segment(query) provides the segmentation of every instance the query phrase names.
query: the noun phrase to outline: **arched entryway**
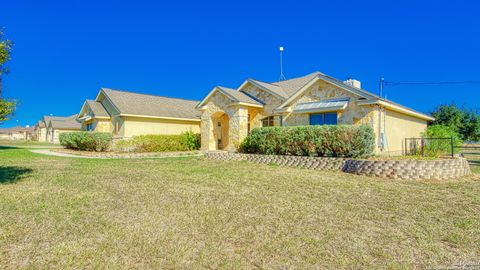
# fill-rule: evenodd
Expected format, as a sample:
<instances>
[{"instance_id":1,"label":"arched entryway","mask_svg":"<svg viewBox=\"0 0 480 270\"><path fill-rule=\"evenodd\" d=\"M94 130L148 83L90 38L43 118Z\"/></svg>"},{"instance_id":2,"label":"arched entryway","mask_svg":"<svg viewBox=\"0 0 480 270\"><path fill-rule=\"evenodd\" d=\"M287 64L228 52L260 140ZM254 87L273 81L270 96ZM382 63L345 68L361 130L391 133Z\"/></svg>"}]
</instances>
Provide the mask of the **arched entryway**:
<instances>
[{"instance_id":1,"label":"arched entryway","mask_svg":"<svg viewBox=\"0 0 480 270\"><path fill-rule=\"evenodd\" d=\"M221 111L214 113L211 117L211 130L210 130L213 140L210 141L209 150L224 150L228 149L229 143L229 116L225 113Z\"/></svg>"}]
</instances>

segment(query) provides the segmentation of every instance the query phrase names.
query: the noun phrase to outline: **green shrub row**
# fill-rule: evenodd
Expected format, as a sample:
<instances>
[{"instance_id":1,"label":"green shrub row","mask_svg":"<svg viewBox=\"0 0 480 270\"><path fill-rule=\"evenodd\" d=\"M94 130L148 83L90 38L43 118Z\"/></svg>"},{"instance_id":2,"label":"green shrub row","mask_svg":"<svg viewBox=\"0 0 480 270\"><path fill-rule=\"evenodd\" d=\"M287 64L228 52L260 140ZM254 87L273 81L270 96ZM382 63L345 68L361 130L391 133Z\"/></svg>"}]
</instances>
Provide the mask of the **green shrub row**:
<instances>
[{"instance_id":1,"label":"green shrub row","mask_svg":"<svg viewBox=\"0 0 480 270\"><path fill-rule=\"evenodd\" d=\"M110 133L100 132L94 132L80 131L78 132L61 133L59 139L61 145L67 148L77 150L86 151L90 151L103 152L109 150L112 141L112 137Z\"/></svg>"},{"instance_id":2,"label":"green shrub row","mask_svg":"<svg viewBox=\"0 0 480 270\"><path fill-rule=\"evenodd\" d=\"M240 151L246 153L269 154L304 156L339 157L360 157L369 156L373 154L375 142L375 136L372 128L365 125L356 126L344 125L326 125L324 126L305 126L283 127L266 127L253 129L252 131L240 145Z\"/></svg>"},{"instance_id":3,"label":"green shrub row","mask_svg":"<svg viewBox=\"0 0 480 270\"><path fill-rule=\"evenodd\" d=\"M185 132L179 135L145 135L135 136L130 139L119 140L115 143L114 150L120 152L160 152L183 151L187 151L196 150L200 149L200 134L196 134L192 132Z\"/></svg>"}]
</instances>

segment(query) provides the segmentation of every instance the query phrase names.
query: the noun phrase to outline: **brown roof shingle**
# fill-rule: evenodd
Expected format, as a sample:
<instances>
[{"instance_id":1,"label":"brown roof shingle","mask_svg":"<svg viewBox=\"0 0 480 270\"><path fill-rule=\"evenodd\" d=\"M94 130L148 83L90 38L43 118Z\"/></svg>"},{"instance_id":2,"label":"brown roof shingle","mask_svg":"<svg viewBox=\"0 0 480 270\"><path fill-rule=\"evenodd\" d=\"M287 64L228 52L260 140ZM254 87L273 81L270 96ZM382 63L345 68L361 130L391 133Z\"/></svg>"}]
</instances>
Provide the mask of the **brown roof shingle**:
<instances>
[{"instance_id":1,"label":"brown roof shingle","mask_svg":"<svg viewBox=\"0 0 480 270\"><path fill-rule=\"evenodd\" d=\"M201 113L195 109L195 107L199 101L189 100L144 94L115 90L106 88L102 88L103 92L118 110L122 114L127 114L160 117L176 118L191 119L200 119Z\"/></svg>"}]
</instances>

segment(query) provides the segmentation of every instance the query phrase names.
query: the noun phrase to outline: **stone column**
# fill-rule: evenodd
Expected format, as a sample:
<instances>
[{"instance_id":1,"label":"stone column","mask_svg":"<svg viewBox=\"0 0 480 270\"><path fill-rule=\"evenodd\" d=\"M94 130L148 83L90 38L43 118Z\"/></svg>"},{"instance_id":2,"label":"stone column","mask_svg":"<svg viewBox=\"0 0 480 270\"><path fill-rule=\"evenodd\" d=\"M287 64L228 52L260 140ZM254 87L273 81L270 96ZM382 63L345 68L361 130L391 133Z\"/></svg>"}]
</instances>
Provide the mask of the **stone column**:
<instances>
[{"instance_id":1,"label":"stone column","mask_svg":"<svg viewBox=\"0 0 480 270\"><path fill-rule=\"evenodd\" d=\"M236 106L233 108L233 112L230 116L229 125L229 140L228 151L237 151L240 144L243 140L248 134L248 108L244 106Z\"/></svg>"}]
</instances>

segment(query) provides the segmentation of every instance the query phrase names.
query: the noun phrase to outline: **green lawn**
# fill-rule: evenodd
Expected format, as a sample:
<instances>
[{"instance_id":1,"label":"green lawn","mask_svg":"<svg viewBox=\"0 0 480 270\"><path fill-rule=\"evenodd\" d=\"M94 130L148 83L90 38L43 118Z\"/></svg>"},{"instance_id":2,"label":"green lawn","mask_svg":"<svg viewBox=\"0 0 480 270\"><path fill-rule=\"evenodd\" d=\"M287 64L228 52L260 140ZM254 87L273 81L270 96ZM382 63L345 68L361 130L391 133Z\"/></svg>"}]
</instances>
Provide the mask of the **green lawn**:
<instances>
[{"instance_id":1,"label":"green lawn","mask_svg":"<svg viewBox=\"0 0 480 270\"><path fill-rule=\"evenodd\" d=\"M117 160L73 159L36 155L24 149L0 149L0 268L61 269L105 268L122 269L189 269L196 268L229 269L262 268L272 269L341 268L421 268L444 267L460 262L478 262L480 255L480 175L452 181L397 181L363 177L337 172L327 172L284 168L240 162L220 163L197 158Z\"/></svg>"},{"instance_id":2,"label":"green lawn","mask_svg":"<svg viewBox=\"0 0 480 270\"><path fill-rule=\"evenodd\" d=\"M32 147L44 147L44 146L48 148L49 147L59 147L60 145L47 142L28 141L20 140L0 140L0 146L8 147L9 146L13 146L25 148Z\"/></svg>"}]
</instances>

